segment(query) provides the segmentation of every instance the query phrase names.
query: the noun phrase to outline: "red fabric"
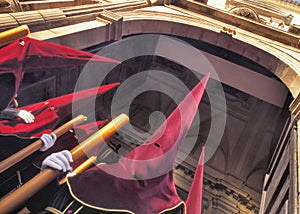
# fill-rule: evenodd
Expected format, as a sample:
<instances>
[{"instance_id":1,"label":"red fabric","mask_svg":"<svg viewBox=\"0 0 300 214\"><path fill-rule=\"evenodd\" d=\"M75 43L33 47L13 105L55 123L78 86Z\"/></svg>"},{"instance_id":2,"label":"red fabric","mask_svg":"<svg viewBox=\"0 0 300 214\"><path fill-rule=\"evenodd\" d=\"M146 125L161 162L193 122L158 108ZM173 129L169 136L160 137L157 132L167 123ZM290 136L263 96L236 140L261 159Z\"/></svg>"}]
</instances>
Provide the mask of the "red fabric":
<instances>
[{"instance_id":1,"label":"red fabric","mask_svg":"<svg viewBox=\"0 0 300 214\"><path fill-rule=\"evenodd\" d=\"M179 146L181 145L191 124L196 112L207 82L210 75L206 75L200 83L196 85L193 89L172 113L157 131L143 144L134 149L117 163L108 165L105 164L97 166L80 175L68 179L69 187L75 198L89 205L107 209L129 210L135 213L158 213L166 209L174 207L183 201L180 198L177 194L173 178L173 166ZM117 174L118 177L112 176Z\"/></svg>"},{"instance_id":2,"label":"red fabric","mask_svg":"<svg viewBox=\"0 0 300 214\"><path fill-rule=\"evenodd\" d=\"M96 96L98 96L119 85L119 83L115 83L106 85L85 90L50 99L49 100L33 104L20 108L19 109L27 110L32 113L35 117L35 122L27 124L19 118L15 120L0 120L0 135L15 135L19 137L30 138L39 137L45 133L50 133L57 125L61 120L72 114L72 111L75 111L87 104L95 100Z\"/></svg>"},{"instance_id":3,"label":"red fabric","mask_svg":"<svg viewBox=\"0 0 300 214\"><path fill-rule=\"evenodd\" d=\"M98 168L95 167L76 176L67 178L69 183L70 183L73 194L80 200L90 205L109 210L127 210L139 214L149 214L158 213L168 208L172 208L182 202L182 201L177 194L173 178L173 171L159 177L145 180L131 180L123 179L113 176Z\"/></svg>"},{"instance_id":4,"label":"red fabric","mask_svg":"<svg viewBox=\"0 0 300 214\"><path fill-rule=\"evenodd\" d=\"M202 187L203 183L204 165L204 153L205 149L206 148L202 147L202 150L194 177L186 202L186 206L187 214L201 214L202 202Z\"/></svg>"},{"instance_id":5,"label":"red fabric","mask_svg":"<svg viewBox=\"0 0 300 214\"><path fill-rule=\"evenodd\" d=\"M57 44L49 42L37 40L27 37L22 39L29 47L26 55L24 67L25 70L31 68L64 67L84 64L90 60L94 61L103 62L116 63L120 63L120 62L112 59L101 56L96 55L91 53L75 49Z\"/></svg>"},{"instance_id":6,"label":"red fabric","mask_svg":"<svg viewBox=\"0 0 300 214\"><path fill-rule=\"evenodd\" d=\"M100 62L119 63L118 61L104 57L92 54L88 52L83 51L60 45L53 43L34 39L26 37L9 44L5 46L0 49L0 75L6 73L12 73L15 78L15 86L13 95L17 92L23 75L23 71L28 69L65 67L69 66L78 65L82 65L86 63L90 60ZM6 107L11 100L1 100L1 102L5 102Z\"/></svg>"},{"instance_id":7,"label":"red fabric","mask_svg":"<svg viewBox=\"0 0 300 214\"><path fill-rule=\"evenodd\" d=\"M102 127L109 121L107 120L100 120L102 121L97 121L88 123L78 126L74 127L75 133L82 135L83 135L84 138L86 138L91 135L97 131Z\"/></svg>"}]
</instances>

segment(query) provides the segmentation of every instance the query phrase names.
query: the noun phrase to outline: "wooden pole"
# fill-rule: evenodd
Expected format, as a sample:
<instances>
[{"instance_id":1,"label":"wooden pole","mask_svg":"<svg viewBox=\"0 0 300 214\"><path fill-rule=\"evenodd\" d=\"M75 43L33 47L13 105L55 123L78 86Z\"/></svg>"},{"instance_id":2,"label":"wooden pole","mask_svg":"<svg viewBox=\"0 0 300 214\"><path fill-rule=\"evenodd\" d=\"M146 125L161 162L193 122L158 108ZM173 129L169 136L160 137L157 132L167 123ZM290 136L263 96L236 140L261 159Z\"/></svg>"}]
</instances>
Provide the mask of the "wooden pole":
<instances>
[{"instance_id":1,"label":"wooden pole","mask_svg":"<svg viewBox=\"0 0 300 214\"><path fill-rule=\"evenodd\" d=\"M30 31L27 25L22 25L17 27L0 33L0 47L13 42L26 36L29 35Z\"/></svg>"},{"instance_id":2,"label":"wooden pole","mask_svg":"<svg viewBox=\"0 0 300 214\"><path fill-rule=\"evenodd\" d=\"M1 173L25 158L37 151L43 146L43 142L39 138L38 140L34 142L28 146L23 149L12 155L6 159L0 162L0 173ZM80 115L66 123L53 131L54 134L58 137L59 137L71 129L76 125L81 123L86 120L86 116Z\"/></svg>"},{"instance_id":3,"label":"wooden pole","mask_svg":"<svg viewBox=\"0 0 300 214\"><path fill-rule=\"evenodd\" d=\"M67 177L73 176L81 173L91 166L92 164L96 162L97 158L96 156L92 156L86 160L70 173L68 173L68 175L59 181L59 183L60 185L65 183L67 181Z\"/></svg>"},{"instance_id":4,"label":"wooden pole","mask_svg":"<svg viewBox=\"0 0 300 214\"><path fill-rule=\"evenodd\" d=\"M95 146L93 145L98 141L103 142L115 133L119 128L120 125L121 127L127 123L128 123L129 119L127 115L123 114L121 114L93 135L89 137L89 141L92 141L90 142L85 142L85 141L81 143L77 146L71 150L73 160L76 160L80 158L85 156L85 154L88 154ZM96 142L95 143L91 143L94 142Z\"/></svg>"},{"instance_id":5,"label":"wooden pole","mask_svg":"<svg viewBox=\"0 0 300 214\"><path fill-rule=\"evenodd\" d=\"M19 206L25 201L31 197L42 188L49 183L59 175L63 172L55 170L54 169L46 168L40 173L26 183L18 189L5 197L0 201L0 213L9 213ZM95 147L104 142L115 133L129 121L128 115L121 114L105 126L81 143L81 149L78 146L71 150L71 153L74 161L80 158L84 155L84 151L88 151L95 148Z\"/></svg>"},{"instance_id":6,"label":"wooden pole","mask_svg":"<svg viewBox=\"0 0 300 214\"><path fill-rule=\"evenodd\" d=\"M96 162L98 158L96 156L92 156L86 160L70 173L68 173L68 175L59 181L59 183L60 185L65 183L67 180L67 178L73 176L77 175L81 173L90 167L90 166ZM103 159L112 153L114 151L110 148L109 148L101 154L100 159L101 160Z\"/></svg>"}]
</instances>

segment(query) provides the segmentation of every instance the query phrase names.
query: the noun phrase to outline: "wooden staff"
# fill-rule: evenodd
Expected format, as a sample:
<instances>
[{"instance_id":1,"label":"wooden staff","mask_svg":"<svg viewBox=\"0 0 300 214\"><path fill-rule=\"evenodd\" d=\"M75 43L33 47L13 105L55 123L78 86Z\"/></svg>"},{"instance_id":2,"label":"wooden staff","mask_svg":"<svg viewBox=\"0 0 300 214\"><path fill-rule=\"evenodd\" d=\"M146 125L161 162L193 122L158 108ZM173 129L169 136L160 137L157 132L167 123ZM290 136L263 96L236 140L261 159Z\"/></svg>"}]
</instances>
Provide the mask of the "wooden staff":
<instances>
[{"instance_id":1,"label":"wooden staff","mask_svg":"<svg viewBox=\"0 0 300 214\"><path fill-rule=\"evenodd\" d=\"M41 139L39 139L34 142L28 146L23 149L12 155L6 159L0 162L0 173L1 173L12 166L40 149L43 145L43 143ZM79 124L86 120L86 116L80 115L66 123L53 131L54 134L58 137L59 137L71 129L75 127L74 126Z\"/></svg>"},{"instance_id":2,"label":"wooden staff","mask_svg":"<svg viewBox=\"0 0 300 214\"><path fill-rule=\"evenodd\" d=\"M70 173L68 173L68 175L59 181L60 186L62 184L63 184L67 181L67 177L69 177L80 174L81 173L87 169L93 164L97 161L98 158L96 156L92 156L86 160ZM114 151L110 148L109 148L101 154L100 159L101 160L102 160L112 153Z\"/></svg>"},{"instance_id":3,"label":"wooden staff","mask_svg":"<svg viewBox=\"0 0 300 214\"><path fill-rule=\"evenodd\" d=\"M27 182L17 190L8 195L0 201L0 209L1 213L9 213L19 206L25 201L31 197L42 188L53 180L63 172L53 169L47 168ZM105 126L84 141L78 146L71 150L71 153L74 161L80 158L84 155L84 151L89 151L93 149L100 144L104 142L115 133L129 121L128 115L121 114Z\"/></svg>"},{"instance_id":4,"label":"wooden staff","mask_svg":"<svg viewBox=\"0 0 300 214\"><path fill-rule=\"evenodd\" d=\"M27 25L22 25L17 27L0 33L0 47L15 41L18 39L20 39L28 35L29 35L30 31Z\"/></svg>"},{"instance_id":5,"label":"wooden staff","mask_svg":"<svg viewBox=\"0 0 300 214\"><path fill-rule=\"evenodd\" d=\"M96 156L92 156L86 160L70 173L64 178L59 181L59 183L60 185L65 183L67 181L67 177L73 176L81 173L91 166L97 159L97 157Z\"/></svg>"}]
</instances>

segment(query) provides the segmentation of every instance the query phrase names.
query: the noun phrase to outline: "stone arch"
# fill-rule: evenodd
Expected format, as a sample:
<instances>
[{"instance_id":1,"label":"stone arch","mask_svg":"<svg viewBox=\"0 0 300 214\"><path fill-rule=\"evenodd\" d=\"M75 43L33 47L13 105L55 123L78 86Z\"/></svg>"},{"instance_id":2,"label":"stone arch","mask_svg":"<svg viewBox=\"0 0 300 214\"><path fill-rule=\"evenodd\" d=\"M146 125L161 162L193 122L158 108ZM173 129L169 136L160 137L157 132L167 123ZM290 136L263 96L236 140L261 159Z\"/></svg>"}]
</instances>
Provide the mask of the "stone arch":
<instances>
[{"instance_id":1,"label":"stone arch","mask_svg":"<svg viewBox=\"0 0 300 214\"><path fill-rule=\"evenodd\" d=\"M295 99L300 91L300 80L299 73L300 69L299 58L300 54L299 49L293 48L292 45L299 46L300 44L299 38L284 36L281 41L290 44L288 46L281 43L275 42L271 39L254 34L219 21L214 20L207 17L194 15L180 14L180 8L176 8L177 12L164 12L152 11L146 8L127 12L114 13L110 12L108 16L102 16L102 12L99 16L103 18L97 20L106 26L98 27L108 32L108 37L101 41L96 41L99 43L119 39L126 36L137 34L153 33L184 37L202 41L225 49L231 51L251 60L270 71L282 81L287 87ZM290 54L289 49L298 53L297 57ZM15 17L16 21L20 22L20 17ZM65 18L62 13L61 19ZM107 25L107 21L112 23ZM47 11L43 10L41 14ZM288 42L291 38L293 41ZM77 48L84 48L82 47L74 47Z\"/></svg>"},{"instance_id":2,"label":"stone arch","mask_svg":"<svg viewBox=\"0 0 300 214\"><path fill-rule=\"evenodd\" d=\"M297 85L300 85L299 68L300 70L299 62L296 58L284 52L273 44L272 46L272 40L266 39L262 37L260 40L248 35L244 31L239 32L238 29L226 28L226 32L221 26L213 25L211 26L205 23L195 25L195 23L183 23L182 19L174 19L166 20L166 17L163 19L159 17L154 20L150 18L126 17L123 24L122 32L122 36L129 36L135 34L151 33L158 34L165 34L173 36L179 36L199 40L228 50L238 54L255 62L259 65L267 69L280 79L288 88L294 98L298 96L300 89Z\"/></svg>"}]
</instances>

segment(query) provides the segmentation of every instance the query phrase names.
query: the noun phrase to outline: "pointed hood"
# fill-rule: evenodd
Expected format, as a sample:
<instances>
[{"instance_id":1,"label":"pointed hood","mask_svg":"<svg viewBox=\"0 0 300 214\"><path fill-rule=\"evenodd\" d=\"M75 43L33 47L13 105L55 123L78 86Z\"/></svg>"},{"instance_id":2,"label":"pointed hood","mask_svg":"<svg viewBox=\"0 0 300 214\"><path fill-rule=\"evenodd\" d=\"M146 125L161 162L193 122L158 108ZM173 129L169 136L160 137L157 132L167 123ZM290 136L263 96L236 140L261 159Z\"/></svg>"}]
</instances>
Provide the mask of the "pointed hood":
<instances>
[{"instance_id":1,"label":"pointed hood","mask_svg":"<svg viewBox=\"0 0 300 214\"><path fill-rule=\"evenodd\" d=\"M202 202L202 188L203 184L204 166L204 154L205 148L203 145L201 155L195 172L193 181L191 186L190 189L187 200L186 201L186 206L187 214L201 214Z\"/></svg>"},{"instance_id":2,"label":"pointed hood","mask_svg":"<svg viewBox=\"0 0 300 214\"><path fill-rule=\"evenodd\" d=\"M40 137L45 133L50 133L58 124L61 121L72 114L72 111L75 111L94 101L95 101L96 97L110 90L119 85L119 83L115 83L106 85L72 93L62 96L54 98L41 102L32 104L18 109L26 110L32 113L35 117L35 122L27 124L20 119L12 120L0 120L0 135L14 135L23 138L36 138Z\"/></svg>"},{"instance_id":3,"label":"pointed hood","mask_svg":"<svg viewBox=\"0 0 300 214\"><path fill-rule=\"evenodd\" d=\"M21 82L24 71L30 69L52 68L65 67L85 64L90 60L97 62L121 63L118 61L72 48L49 42L37 40L31 38L25 37L0 48L0 88L5 96L0 96L0 111L7 107L11 100L17 92Z\"/></svg>"},{"instance_id":4,"label":"pointed hood","mask_svg":"<svg viewBox=\"0 0 300 214\"><path fill-rule=\"evenodd\" d=\"M196 112L207 82L209 78L209 73L194 88L179 105L155 133L143 144L134 149L127 155L116 163L111 165L101 164L77 176L68 179L69 190L74 198L80 202L91 207L101 210L120 211L132 213L158 213L168 209L174 208L184 203L177 194L173 178L173 166L178 149L184 140L186 134L190 127Z\"/></svg>"},{"instance_id":5,"label":"pointed hood","mask_svg":"<svg viewBox=\"0 0 300 214\"><path fill-rule=\"evenodd\" d=\"M157 130L154 134L141 145L134 149L114 167L108 166L104 169L109 173L115 175L119 175L127 179L146 179L158 176L166 173L172 170L179 147L184 141L186 135L191 125L198 108L201 99L205 89L206 84L210 75L206 75L192 90Z\"/></svg>"}]
</instances>

